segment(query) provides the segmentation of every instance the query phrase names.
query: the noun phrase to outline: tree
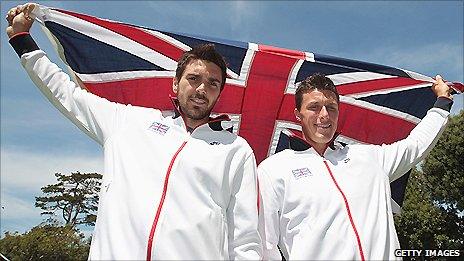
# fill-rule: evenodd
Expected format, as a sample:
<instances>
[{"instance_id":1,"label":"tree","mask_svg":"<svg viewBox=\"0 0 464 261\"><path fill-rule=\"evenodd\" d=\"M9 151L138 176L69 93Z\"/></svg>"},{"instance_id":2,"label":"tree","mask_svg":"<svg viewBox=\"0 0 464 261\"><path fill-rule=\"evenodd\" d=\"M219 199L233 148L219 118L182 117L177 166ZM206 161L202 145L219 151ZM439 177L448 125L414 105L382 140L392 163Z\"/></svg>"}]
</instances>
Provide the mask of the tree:
<instances>
[{"instance_id":1,"label":"tree","mask_svg":"<svg viewBox=\"0 0 464 261\"><path fill-rule=\"evenodd\" d=\"M444 214L437 205L433 202L423 173L414 168L409 178L401 214L395 216L395 223L401 248L404 249L440 249L449 241L448 234L451 232L447 228L447 221Z\"/></svg>"},{"instance_id":2,"label":"tree","mask_svg":"<svg viewBox=\"0 0 464 261\"><path fill-rule=\"evenodd\" d=\"M394 216L400 244L402 249L460 249L462 254L464 250L464 201L463 197L464 185L464 171L462 163L462 155L464 155L464 139L462 135L464 128L464 110L457 115L452 117L445 131L435 147L427 157L421 166L421 170L413 170L407 186L405 199L401 215Z\"/></svg>"},{"instance_id":3,"label":"tree","mask_svg":"<svg viewBox=\"0 0 464 261\"><path fill-rule=\"evenodd\" d=\"M83 234L76 228L69 225L65 226L60 226L55 223L38 225L29 231L23 234L6 232L4 238L0 240L0 252L10 260L86 260L87 258L90 246L89 240L85 240Z\"/></svg>"},{"instance_id":4,"label":"tree","mask_svg":"<svg viewBox=\"0 0 464 261\"><path fill-rule=\"evenodd\" d=\"M425 178L430 186L431 196L441 209L446 214L446 218L449 220L451 228L457 235L454 237L457 241L456 248L459 244L462 248L464 244L464 166L462 161L464 153L464 109L459 114L451 118L446 130L434 149L426 159L423 165L423 170L425 174Z\"/></svg>"},{"instance_id":5,"label":"tree","mask_svg":"<svg viewBox=\"0 0 464 261\"><path fill-rule=\"evenodd\" d=\"M41 214L50 216L48 220L51 221L55 220L56 212L61 212L61 215L64 220L66 225L74 226L81 224L93 226L96 220L96 215L94 214L97 209L98 203L98 194L101 184L102 175L97 173L83 173L77 172L70 175L64 175L59 173L55 173L58 183L42 187L41 189L45 196L36 197L36 201L35 206L44 210Z\"/></svg>"}]
</instances>

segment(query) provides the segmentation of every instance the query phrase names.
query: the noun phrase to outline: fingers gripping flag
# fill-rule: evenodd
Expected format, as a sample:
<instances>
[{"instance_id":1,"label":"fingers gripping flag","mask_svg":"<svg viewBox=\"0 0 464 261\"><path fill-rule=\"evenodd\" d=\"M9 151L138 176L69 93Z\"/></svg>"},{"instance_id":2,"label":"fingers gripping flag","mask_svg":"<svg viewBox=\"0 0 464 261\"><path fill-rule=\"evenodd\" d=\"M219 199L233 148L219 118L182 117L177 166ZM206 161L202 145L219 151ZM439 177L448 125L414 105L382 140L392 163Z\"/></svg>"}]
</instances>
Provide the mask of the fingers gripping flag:
<instances>
[{"instance_id":1,"label":"fingers gripping flag","mask_svg":"<svg viewBox=\"0 0 464 261\"><path fill-rule=\"evenodd\" d=\"M107 20L73 12L40 6L33 11L61 57L80 86L97 95L115 102L155 108L165 111L173 110L169 96L172 92L172 81L178 61L184 51L190 50L192 46L204 43L214 43L218 51L225 57L228 64L226 85L212 113L225 113L231 116L235 133L245 138L254 150L258 163L275 152L280 139L285 137L286 130L302 131L293 113L295 87L307 76L317 72L323 73L333 80L340 94L339 141L346 143L365 143L376 144L389 143L405 138L413 128L433 105L436 98L430 89L432 78L416 73L386 66L306 52L283 49L265 45L168 32ZM392 183L392 195L401 204L408 175L402 179ZM454 86L462 91L463 85L455 82Z\"/></svg>"}]
</instances>

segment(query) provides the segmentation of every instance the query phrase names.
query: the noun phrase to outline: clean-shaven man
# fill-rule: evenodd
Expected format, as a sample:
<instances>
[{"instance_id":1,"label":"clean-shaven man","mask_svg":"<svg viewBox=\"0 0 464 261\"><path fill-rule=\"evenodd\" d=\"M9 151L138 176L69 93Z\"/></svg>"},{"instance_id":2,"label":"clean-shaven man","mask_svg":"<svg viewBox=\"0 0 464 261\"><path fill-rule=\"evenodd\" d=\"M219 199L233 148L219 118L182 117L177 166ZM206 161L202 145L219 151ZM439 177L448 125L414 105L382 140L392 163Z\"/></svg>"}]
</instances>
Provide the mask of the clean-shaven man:
<instances>
[{"instance_id":1,"label":"clean-shaven man","mask_svg":"<svg viewBox=\"0 0 464 261\"><path fill-rule=\"evenodd\" d=\"M400 248L394 224L391 204L390 181L402 175L424 158L436 142L445 127L452 103L450 89L438 75L432 89L438 97L434 106L405 139L388 145L350 145L344 146L334 141L339 112L339 96L333 82L322 74L315 74L303 81L296 90L295 99L296 104L295 115L301 123L304 139L293 137L290 143L293 148L287 149L272 156L261 163L258 168L258 175L264 223L261 231L264 245L264 259L280 260L279 246L286 260L395 260L394 250Z\"/></svg>"}]
</instances>

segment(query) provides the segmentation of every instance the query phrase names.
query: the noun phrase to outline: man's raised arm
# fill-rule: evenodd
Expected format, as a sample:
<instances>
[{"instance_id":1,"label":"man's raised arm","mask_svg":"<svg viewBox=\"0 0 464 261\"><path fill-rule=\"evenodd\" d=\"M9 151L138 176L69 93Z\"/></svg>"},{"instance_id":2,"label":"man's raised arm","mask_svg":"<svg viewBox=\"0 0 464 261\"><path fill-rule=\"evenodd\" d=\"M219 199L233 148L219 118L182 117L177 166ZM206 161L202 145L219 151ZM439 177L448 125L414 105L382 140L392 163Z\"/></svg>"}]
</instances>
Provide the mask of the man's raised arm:
<instances>
[{"instance_id":1,"label":"man's raised arm","mask_svg":"<svg viewBox=\"0 0 464 261\"><path fill-rule=\"evenodd\" d=\"M107 138L119 128L120 123L124 121L127 106L110 102L105 99L92 94L82 89L73 82L68 75L61 70L57 65L51 62L43 51L42 52L29 33L29 31L34 22L33 11L39 5L32 3L27 3L10 9L6 16L8 23L6 30L10 43L20 58L23 66L34 83L53 105L82 130L91 137L101 144L103 144Z\"/></svg>"}]
</instances>

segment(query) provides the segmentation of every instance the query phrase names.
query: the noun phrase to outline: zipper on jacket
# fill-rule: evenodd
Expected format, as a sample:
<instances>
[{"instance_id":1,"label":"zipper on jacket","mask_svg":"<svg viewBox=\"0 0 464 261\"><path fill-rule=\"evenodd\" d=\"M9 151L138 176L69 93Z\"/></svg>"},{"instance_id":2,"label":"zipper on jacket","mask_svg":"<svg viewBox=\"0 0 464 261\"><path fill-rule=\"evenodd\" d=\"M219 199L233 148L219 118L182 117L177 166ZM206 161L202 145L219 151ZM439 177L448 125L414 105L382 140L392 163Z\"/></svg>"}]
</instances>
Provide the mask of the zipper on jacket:
<instances>
[{"instance_id":1,"label":"zipper on jacket","mask_svg":"<svg viewBox=\"0 0 464 261\"><path fill-rule=\"evenodd\" d=\"M353 220L349 206L347 199L334 177L332 172L326 160L324 159L323 161L335 185L338 190L341 194L343 198L348 215L350 222L355 234L358 246L361 259L363 261L365 260L363 250L361 243L360 238Z\"/></svg>"},{"instance_id":2,"label":"zipper on jacket","mask_svg":"<svg viewBox=\"0 0 464 261\"><path fill-rule=\"evenodd\" d=\"M188 141L184 141L180 147L178 149L172 158L165 177L162 195L157 210L154 221L153 222L149 236L148 244L147 249L147 255L146 260L149 261L151 260L151 256L153 244L153 239L158 221L161 211L166 195L169 179L172 167L177 157L180 152L185 146L187 142Z\"/></svg>"}]
</instances>

